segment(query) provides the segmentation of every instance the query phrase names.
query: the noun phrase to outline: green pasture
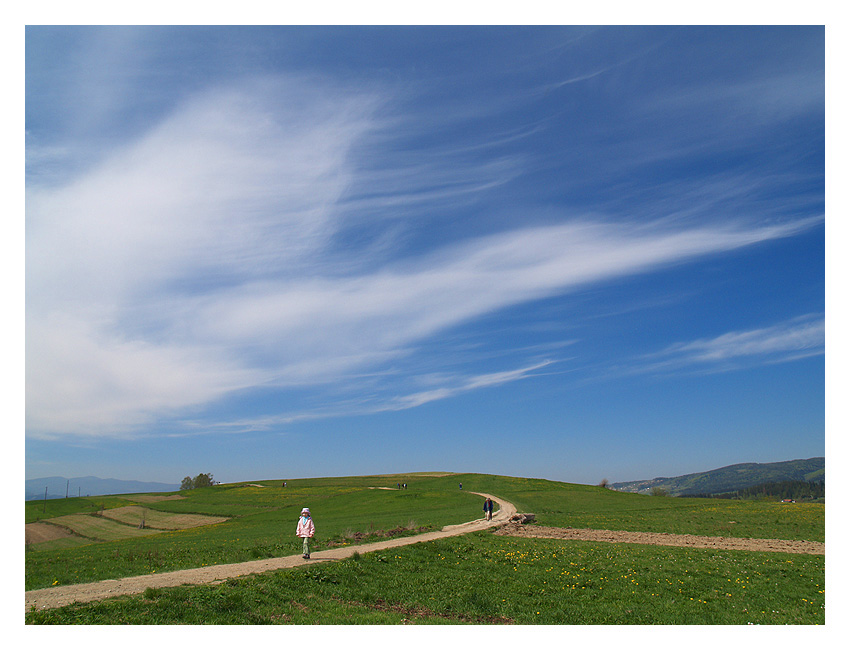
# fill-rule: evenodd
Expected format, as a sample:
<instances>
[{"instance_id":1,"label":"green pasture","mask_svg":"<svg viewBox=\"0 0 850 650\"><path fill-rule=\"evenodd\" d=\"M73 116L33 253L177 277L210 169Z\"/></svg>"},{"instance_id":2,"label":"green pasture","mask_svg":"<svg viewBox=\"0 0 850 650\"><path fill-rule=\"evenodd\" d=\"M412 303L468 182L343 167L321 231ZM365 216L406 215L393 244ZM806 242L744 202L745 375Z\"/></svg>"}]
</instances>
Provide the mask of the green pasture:
<instances>
[{"instance_id":1,"label":"green pasture","mask_svg":"<svg viewBox=\"0 0 850 650\"><path fill-rule=\"evenodd\" d=\"M226 522L177 531L158 532L133 539L121 539L66 548L41 550L36 544L26 550L26 589L32 589L216 564L245 561L266 557L300 554L301 543L294 533L301 507L310 506L317 528L314 544L315 549L351 542L357 537L385 535L389 530L403 536L481 517L479 498L464 491L432 485L413 486L414 476L397 479L408 484L408 490L371 489L381 487L395 487L397 478L365 477L287 481L287 488L281 487L281 481L261 481L262 488L241 484L222 485L188 491L185 499L144 503L155 511L230 517ZM123 507L133 502L121 499L113 507ZM129 538L137 528L125 526Z\"/></svg>"},{"instance_id":2,"label":"green pasture","mask_svg":"<svg viewBox=\"0 0 850 650\"><path fill-rule=\"evenodd\" d=\"M463 536L365 554L336 562L228 580L223 584L148 590L141 595L26 614L28 624L559 624L606 625L662 624L671 625L824 624L824 557L817 556L512 538L476 533Z\"/></svg>"},{"instance_id":3,"label":"green pasture","mask_svg":"<svg viewBox=\"0 0 850 650\"><path fill-rule=\"evenodd\" d=\"M484 475L469 475L463 479L464 488L501 495L516 505L519 512L534 512L540 525L562 527L752 538L824 541L825 529L825 503L782 504L777 501L739 501L718 499L659 497L619 492L594 486L568 484L546 480Z\"/></svg>"},{"instance_id":4,"label":"green pasture","mask_svg":"<svg viewBox=\"0 0 850 650\"><path fill-rule=\"evenodd\" d=\"M824 557L542 540L520 540L483 533L416 545L339 562L230 581L222 585L149 592L146 596L27 614L28 623L137 622L395 623L404 619L420 623L504 622L509 623L823 623ZM34 545L26 550L26 590L268 557L300 554L300 541L293 535L300 507L310 506L317 528L314 549L436 529L482 517L482 500L469 492L488 492L513 502L520 512L535 512L537 523L548 526L818 541L824 541L824 505L671 498L619 493L602 488L534 479L471 474L409 475L288 480L254 481L265 487L233 483L183 492L185 499L138 503L157 512L229 517L224 523L50 550ZM106 497L27 504L27 521L74 514L74 506L83 514L134 504L131 498ZM567 582L581 563L592 569L580 582ZM551 548L552 563L525 560L545 557ZM368 565L368 581L354 579ZM408 490L395 490L396 483L408 483ZM216 616L203 615L205 606Z\"/></svg>"}]
</instances>

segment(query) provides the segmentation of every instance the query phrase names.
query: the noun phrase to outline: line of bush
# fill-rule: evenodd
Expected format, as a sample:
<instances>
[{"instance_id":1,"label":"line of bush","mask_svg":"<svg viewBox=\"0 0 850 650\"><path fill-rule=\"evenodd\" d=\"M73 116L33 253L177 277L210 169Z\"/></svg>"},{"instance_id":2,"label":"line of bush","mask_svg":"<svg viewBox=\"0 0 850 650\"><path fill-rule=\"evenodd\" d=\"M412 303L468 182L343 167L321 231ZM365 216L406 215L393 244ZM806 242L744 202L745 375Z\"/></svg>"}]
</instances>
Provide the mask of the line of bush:
<instances>
[{"instance_id":1,"label":"line of bush","mask_svg":"<svg viewBox=\"0 0 850 650\"><path fill-rule=\"evenodd\" d=\"M788 481L768 482L739 490L721 493L709 493L680 495L690 497L703 498L738 499L744 500L749 499L766 499L783 500L787 499L812 501L825 499L825 482Z\"/></svg>"}]
</instances>

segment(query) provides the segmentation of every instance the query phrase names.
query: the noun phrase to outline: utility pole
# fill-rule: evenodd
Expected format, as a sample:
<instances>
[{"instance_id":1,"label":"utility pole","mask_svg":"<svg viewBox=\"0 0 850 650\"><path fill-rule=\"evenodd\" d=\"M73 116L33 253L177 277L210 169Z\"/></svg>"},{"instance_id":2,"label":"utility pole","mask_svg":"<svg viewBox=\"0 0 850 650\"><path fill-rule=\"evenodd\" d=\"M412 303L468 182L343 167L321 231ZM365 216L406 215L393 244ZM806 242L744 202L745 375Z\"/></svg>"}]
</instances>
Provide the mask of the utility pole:
<instances>
[{"instance_id":1,"label":"utility pole","mask_svg":"<svg viewBox=\"0 0 850 650\"><path fill-rule=\"evenodd\" d=\"M68 497L68 493L70 480L68 479L66 483L66 500Z\"/></svg>"},{"instance_id":2,"label":"utility pole","mask_svg":"<svg viewBox=\"0 0 850 650\"><path fill-rule=\"evenodd\" d=\"M45 492L44 502L43 509L43 515L46 511L46 505L48 488L46 485Z\"/></svg>"}]
</instances>

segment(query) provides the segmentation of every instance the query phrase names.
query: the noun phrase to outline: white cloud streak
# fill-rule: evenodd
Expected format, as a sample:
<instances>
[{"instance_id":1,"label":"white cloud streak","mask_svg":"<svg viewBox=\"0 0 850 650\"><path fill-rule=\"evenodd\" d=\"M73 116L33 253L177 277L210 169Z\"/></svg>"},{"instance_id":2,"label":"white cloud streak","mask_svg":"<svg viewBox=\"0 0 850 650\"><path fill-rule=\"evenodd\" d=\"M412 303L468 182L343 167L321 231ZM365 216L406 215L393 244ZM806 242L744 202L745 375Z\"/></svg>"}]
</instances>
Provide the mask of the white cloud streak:
<instances>
[{"instance_id":1,"label":"white cloud streak","mask_svg":"<svg viewBox=\"0 0 850 650\"><path fill-rule=\"evenodd\" d=\"M527 378L533 376L534 372L550 365L552 361L545 361L528 367L507 371L485 374L466 378L451 387L442 387L395 398L387 405L378 410L400 410L417 407L432 401L450 398L462 393L484 388L497 386Z\"/></svg>"},{"instance_id":2,"label":"white cloud streak","mask_svg":"<svg viewBox=\"0 0 850 650\"><path fill-rule=\"evenodd\" d=\"M761 125L775 125L796 117L822 114L824 102L824 77L807 73L791 73L772 77L713 84L701 83L695 87L673 91L656 98L645 105L646 110L666 112L672 109L680 111L710 111L716 120L722 114L726 120L737 123L744 122L746 126Z\"/></svg>"},{"instance_id":3,"label":"white cloud streak","mask_svg":"<svg viewBox=\"0 0 850 650\"><path fill-rule=\"evenodd\" d=\"M822 315L809 315L796 318L766 327L751 330L728 332L716 337L677 343L653 355L646 357L636 372L669 372L691 370L715 372L732 370L757 364L785 362L824 354L825 332L825 321Z\"/></svg>"},{"instance_id":4,"label":"white cloud streak","mask_svg":"<svg viewBox=\"0 0 850 650\"><path fill-rule=\"evenodd\" d=\"M414 188L405 187L404 173L393 173L390 198L373 163L365 173L351 153L385 126L376 116L380 98L329 88L304 79L279 82L260 81L235 89L212 92L193 99L138 142L112 154L104 163L62 187L31 189L27 204L27 426L29 435L119 435L133 432L163 415L199 408L237 390L264 385L300 386L334 382L344 373L363 371L410 350L435 333L507 307L615 277L634 274L795 234L821 220L768 225L732 224L679 230L669 224L641 225L575 219L562 223L479 236L398 262L383 258L358 273L360 250L341 250L336 238L356 209L366 217L427 186L428 167L421 169ZM392 408L406 408L463 392L522 379L542 366L532 365L398 398ZM458 172L470 189L498 183L502 170L471 164ZM433 169L431 190L450 189L445 171ZM720 342L678 353L719 354ZM345 195L358 196L356 207L345 203ZM356 186L366 177L376 191Z\"/></svg>"}]
</instances>

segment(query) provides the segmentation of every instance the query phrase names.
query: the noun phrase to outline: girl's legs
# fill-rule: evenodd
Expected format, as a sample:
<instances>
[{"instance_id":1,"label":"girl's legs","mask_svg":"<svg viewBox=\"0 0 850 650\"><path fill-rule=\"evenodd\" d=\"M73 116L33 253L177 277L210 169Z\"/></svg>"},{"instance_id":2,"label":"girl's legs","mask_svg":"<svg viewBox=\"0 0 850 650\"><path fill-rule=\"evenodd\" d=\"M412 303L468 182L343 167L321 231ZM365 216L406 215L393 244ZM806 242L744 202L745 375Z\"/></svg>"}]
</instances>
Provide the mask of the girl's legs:
<instances>
[{"instance_id":1,"label":"girl's legs","mask_svg":"<svg viewBox=\"0 0 850 650\"><path fill-rule=\"evenodd\" d=\"M309 552L309 537L304 536L306 537L301 538L303 539L303 553L304 557L309 557L310 553Z\"/></svg>"}]
</instances>

